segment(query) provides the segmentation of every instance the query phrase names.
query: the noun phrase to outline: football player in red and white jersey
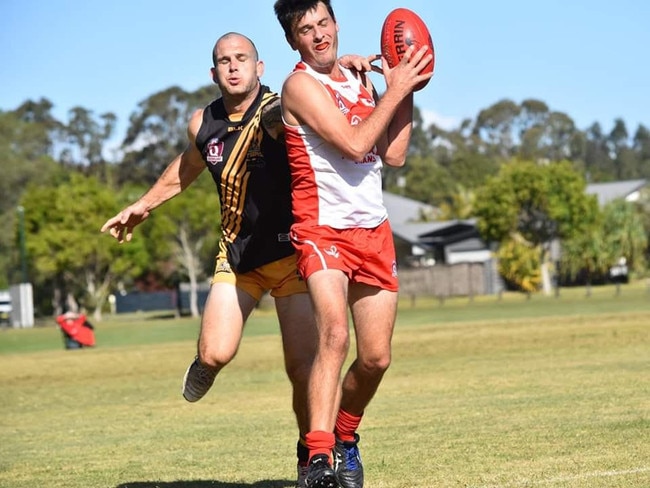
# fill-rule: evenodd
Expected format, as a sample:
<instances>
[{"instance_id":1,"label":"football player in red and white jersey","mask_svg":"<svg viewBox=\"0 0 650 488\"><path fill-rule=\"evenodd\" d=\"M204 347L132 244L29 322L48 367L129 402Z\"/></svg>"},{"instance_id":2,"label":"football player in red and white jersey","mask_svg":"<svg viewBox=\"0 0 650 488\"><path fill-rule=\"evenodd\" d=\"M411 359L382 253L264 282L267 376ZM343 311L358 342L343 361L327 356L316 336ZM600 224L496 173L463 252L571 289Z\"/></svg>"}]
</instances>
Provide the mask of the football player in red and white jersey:
<instances>
[{"instance_id":1,"label":"football player in red and white jersey","mask_svg":"<svg viewBox=\"0 0 650 488\"><path fill-rule=\"evenodd\" d=\"M294 223L291 229L291 238L297 250L298 268L307 283L315 308L319 342L309 385L310 430L306 437L310 460L306 481L308 487L329 487L357 488L363 486L363 470L359 454L357 429L365 409L374 395L391 360L391 339L396 315L398 282L393 238L382 198L381 165L402 166L405 162L412 126L414 88L432 75L418 73L433 59L425 46L416 52L410 47L401 62L392 69L382 62L387 89L379 102L368 78L338 64L338 26L329 0L277 0L274 9L290 46L300 54L300 61L284 83L281 96L286 143L291 171ZM349 348L348 306L351 312L357 341L356 358L341 381L341 371ZM334 469L329 461L333 451Z\"/></svg>"}]
</instances>

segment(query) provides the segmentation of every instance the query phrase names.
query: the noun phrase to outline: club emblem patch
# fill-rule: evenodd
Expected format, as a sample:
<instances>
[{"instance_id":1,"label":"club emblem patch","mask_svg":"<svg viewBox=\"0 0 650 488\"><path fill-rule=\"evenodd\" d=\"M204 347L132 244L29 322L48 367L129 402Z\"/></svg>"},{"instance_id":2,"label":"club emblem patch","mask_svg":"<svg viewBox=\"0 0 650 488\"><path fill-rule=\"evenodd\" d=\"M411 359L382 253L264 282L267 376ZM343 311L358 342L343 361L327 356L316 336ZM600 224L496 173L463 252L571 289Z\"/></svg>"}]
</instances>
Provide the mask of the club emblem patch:
<instances>
[{"instance_id":1,"label":"club emblem patch","mask_svg":"<svg viewBox=\"0 0 650 488\"><path fill-rule=\"evenodd\" d=\"M205 153L205 157L207 162L214 165L219 163L223 161L223 157L224 143L217 138L214 138L209 141L206 146Z\"/></svg>"}]
</instances>

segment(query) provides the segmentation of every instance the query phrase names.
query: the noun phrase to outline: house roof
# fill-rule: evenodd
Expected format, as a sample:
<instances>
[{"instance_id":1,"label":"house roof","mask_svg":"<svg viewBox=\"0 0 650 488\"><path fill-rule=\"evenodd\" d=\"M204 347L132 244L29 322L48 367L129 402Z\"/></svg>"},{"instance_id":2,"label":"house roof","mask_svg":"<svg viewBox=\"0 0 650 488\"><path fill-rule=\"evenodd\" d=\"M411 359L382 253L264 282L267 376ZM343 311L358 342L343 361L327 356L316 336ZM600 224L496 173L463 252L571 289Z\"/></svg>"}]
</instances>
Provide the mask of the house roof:
<instances>
[{"instance_id":1,"label":"house roof","mask_svg":"<svg viewBox=\"0 0 650 488\"><path fill-rule=\"evenodd\" d=\"M410 222L417 222L422 220L422 213L428 214L436 208L428 204L388 192L383 192L383 201L388 213L389 219L392 226L403 224Z\"/></svg>"},{"instance_id":2,"label":"house roof","mask_svg":"<svg viewBox=\"0 0 650 488\"><path fill-rule=\"evenodd\" d=\"M425 233L420 235L420 239L426 242L436 244L454 242L476 236L477 234L475 219L471 219L467 220L453 220L441 222L438 222L438 226L430 228L430 230Z\"/></svg>"},{"instance_id":3,"label":"house roof","mask_svg":"<svg viewBox=\"0 0 650 488\"><path fill-rule=\"evenodd\" d=\"M421 222L422 213L430 215L435 210L433 206L395 194L383 192L384 204L387 209L393 233L398 238L411 244L430 249L441 246L455 252L485 248L485 244L480 238L477 231L475 219ZM596 195L601 206L617 198L628 198L647 185L647 180L643 179L589 184L586 189L587 194Z\"/></svg>"},{"instance_id":4,"label":"house roof","mask_svg":"<svg viewBox=\"0 0 650 488\"><path fill-rule=\"evenodd\" d=\"M476 228L476 220L457 220L425 222L394 224L391 221L392 232L398 237L408 242L426 246L444 245L466 239L476 237L477 233Z\"/></svg>"},{"instance_id":5,"label":"house roof","mask_svg":"<svg viewBox=\"0 0 650 488\"><path fill-rule=\"evenodd\" d=\"M448 252L465 252L474 251L485 250L487 249L486 245L484 241L478 237L466 239L448 245L446 248Z\"/></svg>"},{"instance_id":6,"label":"house roof","mask_svg":"<svg viewBox=\"0 0 650 488\"><path fill-rule=\"evenodd\" d=\"M421 243L420 236L430 232L441 227L447 223L443 222L429 222L407 223L393 223L391 220L391 227L394 235L410 243Z\"/></svg>"},{"instance_id":7,"label":"house roof","mask_svg":"<svg viewBox=\"0 0 650 488\"><path fill-rule=\"evenodd\" d=\"M620 198L626 198L638 191L647 184L647 180L643 179L618 181L603 183L595 183L587 185L586 192L588 194L597 196L599 204L602 206L613 200Z\"/></svg>"}]
</instances>

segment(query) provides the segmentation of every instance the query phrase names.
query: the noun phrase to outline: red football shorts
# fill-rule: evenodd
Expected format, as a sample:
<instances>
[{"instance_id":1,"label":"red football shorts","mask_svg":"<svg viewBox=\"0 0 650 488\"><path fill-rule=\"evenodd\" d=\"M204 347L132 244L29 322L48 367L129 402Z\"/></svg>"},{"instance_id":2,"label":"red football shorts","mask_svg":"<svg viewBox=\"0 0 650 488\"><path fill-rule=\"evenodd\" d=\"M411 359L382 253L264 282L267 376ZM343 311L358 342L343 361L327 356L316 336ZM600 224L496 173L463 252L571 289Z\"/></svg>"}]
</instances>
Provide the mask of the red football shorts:
<instances>
[{"instance_id":1,"label":"red football shorts","mask_svg":"<svg viewBox=\"0 0 650 488\"><path fill-rule=\"evenodd\" d=\"M297 224L292 227L291 238L297 253L298 270L305 281L315 272L326 269L335 269L343 271L351 282L366 284L391 291L398 291L397 265L393 237L389 222L385 220L382 224L374 228L335 229L328 226L309 226Z\"/></svg>"}]
</instances>

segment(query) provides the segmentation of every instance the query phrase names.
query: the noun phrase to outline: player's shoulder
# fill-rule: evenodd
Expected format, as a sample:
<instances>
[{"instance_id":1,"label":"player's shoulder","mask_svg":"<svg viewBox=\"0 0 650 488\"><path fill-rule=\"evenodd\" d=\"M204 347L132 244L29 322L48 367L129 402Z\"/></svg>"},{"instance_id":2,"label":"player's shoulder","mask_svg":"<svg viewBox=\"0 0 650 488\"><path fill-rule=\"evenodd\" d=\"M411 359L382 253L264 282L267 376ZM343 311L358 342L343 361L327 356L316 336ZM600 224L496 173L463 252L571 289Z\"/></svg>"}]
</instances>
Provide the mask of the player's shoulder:
<instances>
[{"instance_id":1,"label":"player's shoulder","mask_svg":"<svg viewBox=\"0 0 650 488\"><path fill-rule=\"evenodd\" d=\"M281 100L279 96L274 96L276 97L269 98L260 108L262 114L269 112L275 111L280 109L281 105Z\"/></svg>"},{"instance_id":2,"label":"player's shoulder","mask_svg":"<svg viewBox=\"0 0 650 488\"><path fill-rule=\"evenodd\" d=\"M280 140L284 130L284 126L282 118L282 111L281 102L279 97L275 97L262 107L261 118L262 126L273 139Z\"/></svg>"},{"instance_id":3,"label":"player's shoulder","mask_svg":"<svg viewBox=\"0 0 650 488\"><path fill-rule=\"evenodd\" d=\"M188 125L188 133L195 139L197 135L203 122L205 108L199 108L194 111L190 117Z\"/></svg>"},{"instance_id":4,"label":"player's shoulder","mask_svg":"<svg viewBox=\"0 0 650 488\"><path fill-rule=\"evenodd\" d=\"M306 100L320 100L327 93L323 84L317 79L309 73L302 71L294 71L285 81L281 95L284 106L296 106L296 102L299 104Z\"/></svg>"},{"instance_id":5,"label":"player's shoulder","mask_svg":"<svg viewBox=\"0 0 650 488\"><path fill-rule=\"evenodd\" d=\"M286 91L301 90L301 87L308 89L313 86L319 84L318 80L312 75L308 72L304 70L296 70L289 74L285 80L283 84L282 93L283 98Z\"/></svg>"},{"instance_id":6,"label":"player's shoulder","mask_svg":"<svg viewBox=\"0 0 650 488\"><path fill-rule=\"evenodd\" d=\"M190 117L190 121L197 120L195 119L202 120L206 108L198 108L193 111Z\"/></svg>"}]
</instances>

